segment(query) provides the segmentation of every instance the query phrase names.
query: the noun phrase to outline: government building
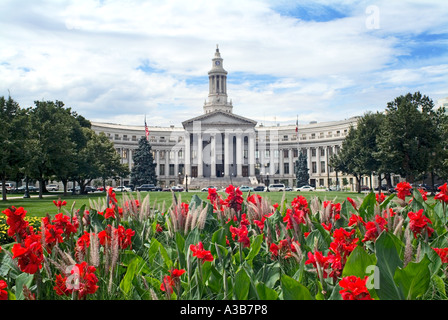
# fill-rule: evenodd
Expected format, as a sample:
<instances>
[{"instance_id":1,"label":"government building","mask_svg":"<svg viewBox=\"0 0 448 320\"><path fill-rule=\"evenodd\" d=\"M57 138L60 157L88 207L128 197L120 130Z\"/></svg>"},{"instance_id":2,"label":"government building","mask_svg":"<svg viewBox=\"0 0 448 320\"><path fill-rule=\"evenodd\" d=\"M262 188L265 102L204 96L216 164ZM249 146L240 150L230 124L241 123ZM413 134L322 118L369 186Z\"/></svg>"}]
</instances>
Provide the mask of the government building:
<instances>
[{"instance_id":1,"label":"government building","mask_svg":"<svg viewBox=\"0 0 448 320\"><path fill-rule=\"evenodd\" d=\"M351 126L356 126L357 117L344 120L318 123L314 122L303 125L266 126L255 121L234 113L232 101L227 94L227 72L223 65L223 59L217 46L209 73L209 87L208 98L204 103L202 113L198 112L197 116L182 122L182 127L165 127L149 126L149 141L151 145L160 186L167 186L188 184L188 188L194 189L212 185L219 187L224 187L231 183L237 186L245 185L249 186L266 185L274 183L282 183L290 187L295 187L294 164L301 152L306 155L311 185L326 188L336 185L336 179L341 187L344 179L349 189L356 189L356 179L337 173L329 166L329 160L332 155L338 152ZM145 127L92 122L92 129L97 133L104 132L113 143L123 162L133 169L133 154L141 137L145 137ZM130 184L130 177L123 177L121 183L125 185ZM370 185L367 176L362 184Z\"/></svg>"}]
</instances>

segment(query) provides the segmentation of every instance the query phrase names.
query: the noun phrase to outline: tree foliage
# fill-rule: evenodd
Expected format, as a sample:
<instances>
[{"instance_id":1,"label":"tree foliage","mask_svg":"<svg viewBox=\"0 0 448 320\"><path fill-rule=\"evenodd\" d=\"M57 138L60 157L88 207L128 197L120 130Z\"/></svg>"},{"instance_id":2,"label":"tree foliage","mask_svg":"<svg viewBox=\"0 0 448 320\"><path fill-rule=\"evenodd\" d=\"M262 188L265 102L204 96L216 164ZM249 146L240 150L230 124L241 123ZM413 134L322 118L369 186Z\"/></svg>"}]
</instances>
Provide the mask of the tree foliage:
<instances>
[{"instance_id":1,"label":"tree foliage","mask_svg":"<svg viewBox=\"0 0 448 320\"><path fill-rule=\"evenodd\" d=\"M135 185L139 185L147 183L156 184L157 182L157 178L155 170L156 165L153 158L151 150L151 146L148 140L143 136L139 141L139 146L135 151L133 155L134 166L131 172L131 182Z\"/></svg>"},{"instance_id":2,"label":"tree foliage","mask_svg":"<svg viewBox=\"0 0 448 320\"><path fill-rule=\"evenodd\" d=\"M305 155L301 152L300 152L298 158L295 163L295 169L294 167L296 179L296 187L300 187L309 183L309 177L310 179L309 173L309 169L307 163L307 159Z\"/></svg>"}]
</instances>

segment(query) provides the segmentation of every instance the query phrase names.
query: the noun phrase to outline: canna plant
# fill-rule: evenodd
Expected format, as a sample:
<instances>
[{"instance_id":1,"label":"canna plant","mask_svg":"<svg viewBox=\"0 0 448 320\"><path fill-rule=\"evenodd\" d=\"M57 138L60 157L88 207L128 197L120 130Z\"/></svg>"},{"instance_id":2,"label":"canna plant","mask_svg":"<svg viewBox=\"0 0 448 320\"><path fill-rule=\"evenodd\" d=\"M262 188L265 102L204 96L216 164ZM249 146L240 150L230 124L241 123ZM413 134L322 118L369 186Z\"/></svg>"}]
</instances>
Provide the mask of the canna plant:
<instances>
[{"instance_id":1,"label":"canna plant","mask_svg":"<svg viewBox=\"0 0 448 320\"><path fill-rule=\"evenodd\" d=\"M124 195L120 204L112 190L108 189L107 196L80 208L67 208L63 201L55 201L56 212L42 219L40 228L34 228L26 221L26 209L10 207L2 212L7 216L8 232L15 242L3 247L0 253L0 299L95 299L102 300L125 299L178 300L289 300L293 299L340 300L357 300L446 299L446 281L448 273L447 205L448 201L447 185L442 186L432 202L428 200L426 193L411 189L407 183L400 183L397 194L388 195L370 193L363 199L347 199L341 203L316 197L308 199L298 194L288 201L285 193L280 203L271 203L259 194L249 194L246 198L235 186L229 186L222 195L210 188L206 202L196 196L187 204L173 194L172 206L165 209L165 204L150 203L149 195Z\"/></svg>"}]
</instances>

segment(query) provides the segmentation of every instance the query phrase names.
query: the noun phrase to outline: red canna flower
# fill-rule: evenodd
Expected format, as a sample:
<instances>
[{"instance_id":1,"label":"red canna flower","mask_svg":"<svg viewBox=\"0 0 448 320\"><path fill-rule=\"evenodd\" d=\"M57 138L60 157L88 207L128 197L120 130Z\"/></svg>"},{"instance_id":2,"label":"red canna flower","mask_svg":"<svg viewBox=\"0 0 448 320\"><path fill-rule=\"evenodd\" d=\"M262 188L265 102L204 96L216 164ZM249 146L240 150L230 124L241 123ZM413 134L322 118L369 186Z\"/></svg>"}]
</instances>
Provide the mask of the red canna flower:
<instances>
[{"instance_id":1,"label":"red canna flower","mask_svg":"<svg viewBox=\"0 0 448 320\"><path fill-rule=\"evenodd\" d=\"M345 300L373 300L366 286L367 279L367 275L364 279L354 276L348 276L339 281L339 286L343 288L343 289L339 291L344 301Z\"/></svg>"},{"instance_id":2,"label":"red canna flower","mask_svg":"<svg viewBox=\"0 0 448 320\"><path fill-rule=\"evenodd\" d=\"M60 213L54 216L56 217L52 221L54 224L56 229L61 229L67 237L71 235L70 234L78 232L77 231L77 227L70 221L70 217L62 214L63 213Z\"/></svg>"},{"instance_id":3,"label":"red canna flower","mask_svg":"<svg viewBox=\"0 0 448 320\"><path fill-rule=\"evenodd\" d=\"M35 274L38 270L42 268L43 254L43 249L41 243L41 238L39 235L31 234L26 237L22 243L18 243L13 246L12 250L13 255L13 259L18 258L18 264L22 272L25 272L31 274Z\"/></svg>"},{"instance_id":4,"label":"red canna flower","mask_svg":"<svg viewBox=\"0 0 448 320\"><path fill-rule=\"evenodd\" d=\"M422 232L426 230L428 233L428 237L430 237L434 231L435 230L428 226L428 224L432 224L431 220L424 215L423 213L424 209L422 209L415 213L413 212L408 212L408 216L410 220L409 225L410 228L413 232L415 238L417 238L417 235L422 234Z\"/></svg>"},{"instance_id":5,"label":"red canna flower","mask_svg":"<svg viewBox=\"0 0 448 320\"><path fill-rule=\"evenodd\" d=\"M287 222L286 230L287 229L292 229L300 224L306 224L305 217L305 211L297 209L296 208L292 209L288 208L286 211L286 214L282 221Z\"/></svg>"},{"instance_id":6,"label":"red canna flower","mask_svg":"<svg viewBox=\"0 0 448 320\"><path fill-rule=\"evenodd\" d=\"M278 245L274 243L272 243L269 249L272 255L271 258L273 259L279 256L280 254L286 259L290 258L292 256L292 252L297 252L296 248L293 243L291 243L286 239L282 240L280 240ZM300 245L299 244L296 240L294 243L298 245Z\"/></svg>"},{"instance_id":7,"label":"red canna flower","mask_svg":"<svg viewBox=\"0 0 448 320\"><path fill-rule=\"evenodd\" d=\"M380 234L383 230L387 230L386 226L387 222L384 218L379 215L375 215L375 221L368 221L365 225L366 230L363 241L361 242L371 241L375 241L376 239Z\"/></svg>"},{"instance_id":8,"label":"red canna flower","mask_svg":"<svg viewBox=\"0 0 448 320\"><path fill-rule=\"evenodd\" d=\"M310 264L311 264L317 269L321 269L323 278L327 278L328 274L327 270L329 267L330 263L329 258L324 256L321 252L317 251L315 253L309 252L308 253L308 259L305 263L305 265Z\"/></svg>"},{"instance_id":9,"label":"red canna flower","mask_svg":"<svg viewBox=\"0 0 448 320\"><path fill-rule=\"evenodd\" d=\"M105 220L106 219L111 218L115 219L116 218L115 213L115 212L114 208L106 208L104 215Z\"/></svg>"},{"instance_id":10,"label":"red canna flower","mask_svg":"<svg viewBox=\"0 0 448 320\"><path fill-rule=\"evenodd\" d=\"M222 201L222 204L229 208L231 208L235 210L235 212L240 212L242 208L242 205L244 200L242 196L242 193L238 187L236 189L233 185L229 185L226 189L225 192L229 195L226 199Z\"/></svg>"},{"instance_id":11,"label":"red canna flower","mask_svg":"<svg viewBox=\"0 0 448 320\"><path fill-rule=\"evenodd\" d=\"M62 206L66 206L67 202L65 201L66 200L62 201L59 199L58 201L54 200L53 201L53 202L58 209L59 210L60 210Z\"/></svg>"},{"instance_id":12,"label":"red canna flower","mask_svg":"<svg viewBox=\"0 0 448 320\"><path fill-rule=\"evenodd\" d=\"M258 194L253 194L247 198L247 201L254 204L254 205L258 205L262 201L262 197Z\"/></svg>"},{"instance_id":13,"label":"red canna flower","mask_svg":"<svg viewBox=\"0 0 448 320\"><path fill-rule=\"evenodd\" d=\"M436 200L443 201L441 202L448 203L448 188L447 183L444 184L437 189L441 191L435 195L434 198Z\"/></svg>"},{"instance_id":14,"label":"red canna flower","mask_svg":"<svg viewBox=\"0 0 448 320\"><path fill-rule=\"evenodd\" d=\"M76 243L78 248L81 252L85 253L85 251L90 245L90 233L89 233L86 231L84 231L84 234L78 238L77 242Z\"/></svg>"},{"instance_id":15,"label":"red canna flower","mask_svg":"<svg viewBox=\"0 0 448 320\"><path fill-rule=\"evenodd\" d=\"M268 218L274 214L272 213L268 213L270 214L266 214L262 216L261 221L259 220L254 220L254 224L257 225L260 230L260 232L263 232L265 222L266 218Z\"/></svg>"},{"instance_id":16,"label":"red canna flower","mask_svg":"<svg viewBox=\"0 0 448 320\"><path fill-rule=\"evenodd\" d=\"M309 214L308 202L307 202L306 198L300 195L299 195L292 200L291 204L292 208L297 209L295 210L300 210L304 211L305 214Z\"/></svg>"},{"instance_id":17,"label":"red canna flower","mask_svg":"<svg viewBox=\"0 0 448 320\"><path fill-rule=\"evenodd\" d=\"M159 224L157 224L156 227L156 233L164 232L163 231L163 229L161 225Z\"/></svg>"},{"instance_id":18,"label":"red canna flower","mask_svg":"<svg viewBox=\"0 0 448 320\"><path fill-rule=\"evenodd\" d=\"M113 192L113 188L111 187L107 187L107 194L109 198L109 203L112 204L116 203L118 202L116 196L117 195Z\"/></svg>"},{"instance_id":19,"label":"red canna flower","mask_svg":"<svg viewBox=\"0 0 448 320\"><path fill-rule=\"evenodd\" d=\"M357 205L355 201L349 197L347 197L347 199L351 204L356 211L357 209Z\"/></svg>"},{"instance_id":20,"label":"red canna flower","mask_svg":"<svg viewBox=\"0 0 448 320\"><path fill-rule=\"evenodd\" d=\"M51 253L52 248L58 243L63 243L64 241L62 237L63 231L62 229L58 228L51 224L46 224L45 226L44 224L45 240L45 247L48 252Z\"/></svg>"},{"instance_id":21,"label":"red canna flower","mask_svg":"<svg viewBox=\"0 0 448 320\"><path fill-rule=\"evenodd\" d=\"M422 196L423 200L426 201L427 201L427 196L428 192L422 189L418 189L418 190Z\"/></svg>"},{"instance_id":22,"label":"red canna flower","mask_svg":"<svg viewBox=\"0 0 448 320\"><path fill-rule=\"evenodd\" d=\"M376 196L376 200L378 204L381 204L386 198L386 197L383 193L379 193L374 196Z\"/></svg>"},{"instance_id":23,"label":"red canna flower","mask_svg":"<svg viewBox=\"0 0 448 320\"><path fill-rule=\"evenodd\" d=\"M202 260L202 264L203 263L206 261L213 261L214 259L210 251L204 250L204 248L202 242L200 242L196 245L190 245L190 249L193 253L193 256L198 258L198 259Z\"/></svg>"},{"instance_id":24,"label":"red canna flower","mask_svg":"<svg viewBox=\"0 0 448 320\"><path fill-rule=\"evenodd\" d=\"M173 289L174 287L178 287L180 283L180 276L186 272L184 269L179 270L177 269L171 269L170 272L171 276L166 275L163 279L160 287L161 291L163 291L170 295L173 293Z\"/></svg>"},{"instance_id":25,"label":"red canna flower","mask_svg":"<svg viewBox=\"0 0 448 320\"><path fill-rule=\"evenodd\" d=\"M360 224L364 225L366 224L361 216L360 216L356 214L352 214L349 219L348 227L355 225L359 225Z\"/></svg>"},{"instance_id":26,"label":"red canna flower","mask_svg":"<svg viewBox=\"0 0 448 320\"><path fill-rule=\"evenodd\" d=\"M8 300L8 293L5 289L7 288L7 284L4 280L0 280L0 300Z\"/></svg>"},{"instance_id":27,"label":"red canna flower","mask_svg":"<svg viewBox=\"0 0 448 320\"><path fill-rule=\"evenodd\" d=\"M238 242L242 243L243 245L243 247L250 247L250 240L248 237L248 230L246 226L247 225L242 224L240 228L235 228L237 227L230 226L230 231L232 234L232 239L235 240L235 236L238 236Z\"/></svg>"},{"instance_id":28,"label":"red canna flower","mask_svg":"<svg viewBox=\"0 0 448 320\"><path fill-rule=\"evenodd\" d=\"M398 183L395 189L397 192L397 197L400 199L405 200L405 197L409 195L411 195L410 190L412 189L411 185L407 182L403 181L405 182L402 182Z\"/></svg>"},{"instance_id":29,"label":"red canna flower","mask_svg":"<svg viewBox=\"0 0 448 320\"><path fill-rule=\"evenodd\" d=\"M71 270L69 276L56 275L56 284L54 287L54 289L58 295L70 295L74 292L78 292L78 299L82 299L86 297L87 294L93 294L97 291L98 287L97 285L98 279L94 273L97 269L93 266L89 266L86 261L75 265Z\"/></svg>"},{"instance_id":30,"label":"red canna flower","mask_svg":"<svg viewBox=\"0 0 448 320\"><path fill-rule=\"evenodd\" d=\"M438 254L441 259L442 263L448 263L448 248L433 248L434 251Z\"/></svg>"},{"instance_id":31,"label":"red canna flower","mask_svg":"<svg viewBox=\"0 0 448 320\"><path fill-rule=\"evenodd\" d=\"M27 211L25 211L23 207L16 208L13 206L2 211L7 217L6 222L9 226L8 233L7 233L9 237L14 237L17 241L17 234L21 238L25 238L27 233L27 228L29 224L28 222L24 220L26 215Z\"/></svg>"}]
</instances>

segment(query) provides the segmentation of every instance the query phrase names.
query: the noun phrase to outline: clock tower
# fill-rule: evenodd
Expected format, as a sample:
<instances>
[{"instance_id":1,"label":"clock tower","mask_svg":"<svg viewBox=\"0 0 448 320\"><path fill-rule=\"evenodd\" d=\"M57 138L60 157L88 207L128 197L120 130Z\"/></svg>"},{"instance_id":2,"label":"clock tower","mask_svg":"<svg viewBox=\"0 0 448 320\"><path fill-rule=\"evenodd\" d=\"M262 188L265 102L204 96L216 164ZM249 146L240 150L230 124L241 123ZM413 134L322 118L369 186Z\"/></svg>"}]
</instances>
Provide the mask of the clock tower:
<instances>
[{"instance_id":1,"label":"clock tower","mask_svg":"<svg viewBox=\"0 0 448 320\"><path fill-rule=\"evenodd\" d=\"M204 104L204 113L209 113L218 110L231 113L233 108L232 103L228 103L227 90L227 71L223 67L223 59L222 59L217 45L216 51L212 60L212 69L208 72L209 78L209 91L208 100Z\"/></svg>"}]
</instances>

